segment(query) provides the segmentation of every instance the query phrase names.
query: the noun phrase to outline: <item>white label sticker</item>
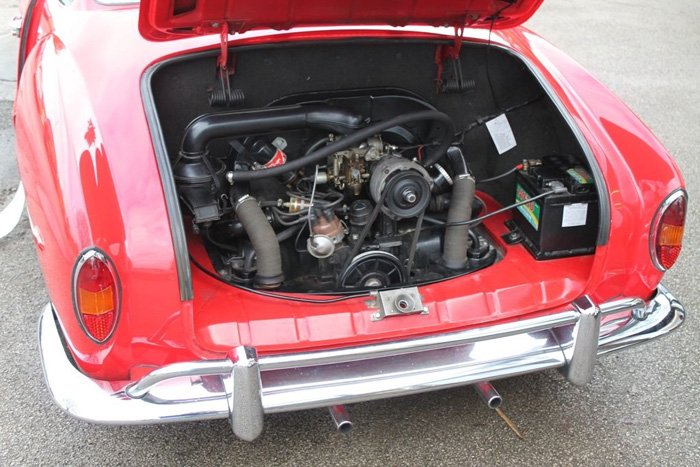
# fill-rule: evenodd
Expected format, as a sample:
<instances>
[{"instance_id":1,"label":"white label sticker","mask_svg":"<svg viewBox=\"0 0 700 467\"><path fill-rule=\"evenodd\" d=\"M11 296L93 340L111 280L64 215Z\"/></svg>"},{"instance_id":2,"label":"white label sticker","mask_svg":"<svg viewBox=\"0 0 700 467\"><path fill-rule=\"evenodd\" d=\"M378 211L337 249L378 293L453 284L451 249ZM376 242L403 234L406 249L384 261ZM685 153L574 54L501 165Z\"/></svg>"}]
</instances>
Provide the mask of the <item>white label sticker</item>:
<instances>
[{"instance_id":1,"label":"white label sticker","mask_svg":"<svg viewBox=\"0 0 700 467\"><path fill-rule=\"evenodd\" d=\"M486 126L491 136L499 155L502 154L516 146L516 141L508 120L505 114L499 116L487 122L486 121Z\"/></svg>"},{"instance_id":2,"label":"white label sticker","mask_svg":"<svg viewBox=\"0 0 700 467\"><path fill-rule=\"evenodd\" d=\"M587 225L586 224L588 204L582 203L575 203L577 204L564 205L563 210L562 227L574 227Z\"/></svg>"}]
</instances>

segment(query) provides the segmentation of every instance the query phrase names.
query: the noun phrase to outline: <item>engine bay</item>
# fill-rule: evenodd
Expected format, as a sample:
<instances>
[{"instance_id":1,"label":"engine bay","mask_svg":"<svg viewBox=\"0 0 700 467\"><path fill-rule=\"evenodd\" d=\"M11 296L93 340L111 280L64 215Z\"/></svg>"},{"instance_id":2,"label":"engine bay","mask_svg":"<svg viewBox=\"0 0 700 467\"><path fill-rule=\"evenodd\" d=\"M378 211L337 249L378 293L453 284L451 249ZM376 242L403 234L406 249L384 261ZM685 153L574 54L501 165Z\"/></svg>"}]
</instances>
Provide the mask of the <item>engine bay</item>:
<instances>
[{"instance_id":1,"label":"engine bay","mask_svg":"<svg viewBox=\"0 0 700 467\"><path fill-rule=\"evenodd\" d=\"M432 282L486 267L498 259L497 250L484 232L467 224L445 227L445 223L467 222L484 207L474 195L475 185L460 145L452 145L454 129L449 117L413 97L364 95L249 110L218 113L200 116L187 127L180 159L172 166L182 202L192 217L193 227L202 235L214 266L223 278L240 285L291 292L336 292ZM225 133L229 145L227 157L212 157L207 151L208 141ZM357 112L369 102L382 114L382 118Z\"/></svg>"},{"instance_id":2,"label":"engine bay","mask_svg":"<svg viewBox=\"0 0 700 467\"><path fill-rule=\"evenodd\" d=\"M597 217L595 185L581 157L561 150L572 146L569 135L552 137L552 113L533 119L537 132L528 131L528 139L518 138L519 150L493 155L494 134L470 130L524 107L549 107L533 84L518 76L528 95L511 98L517 105L485 103L492 81L484 83L482 74L452 59L455 68L443 86L421 92L405 78L395 86L332 89L326 82L299 93L270 92L262 106L258 95L247 101L242 89L227 89L229 77L221 91L208 90L209 111L203 112L201 101L176 116L174 122L196 113L186 125L170 125L170 162L186 226L203 244L215 272L191 258L195 265L229 284L251 289L296 293L333 294L427 284L467 274L489 267L504 258L503 243L522 243L537 260L589 254L594 251ZM494 238L480 221L505 209L513 212L508 238ZM506 206L496 212L488 212L476 186ZM473 82L463 77L462 71L478 76ZM404 60L392 50L394 60ZM205 80L188 78L198 84Z\"/></svg>"}]
</instances>

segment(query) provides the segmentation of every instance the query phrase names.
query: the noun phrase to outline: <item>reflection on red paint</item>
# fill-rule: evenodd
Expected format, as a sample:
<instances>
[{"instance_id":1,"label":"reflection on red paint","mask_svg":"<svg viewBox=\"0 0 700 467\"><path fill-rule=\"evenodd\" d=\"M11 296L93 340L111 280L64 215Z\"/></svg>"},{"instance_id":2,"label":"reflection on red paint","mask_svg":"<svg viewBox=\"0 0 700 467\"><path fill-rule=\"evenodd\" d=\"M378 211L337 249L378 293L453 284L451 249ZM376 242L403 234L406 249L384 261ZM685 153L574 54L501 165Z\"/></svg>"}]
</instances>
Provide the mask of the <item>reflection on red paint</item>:
<instances>
[{"instance_id":1,"label":"reflection on red paint","mask_svg":"<svg viewBox=\"0 0 700 467\"><path fill-rule=\"evenodd\" d=\"M95 127L91 120L89 120L88 123L88 127L84 137L85 140L90 147L94 145L96 140L96 132Z\"/></svg>"}]
</instances>

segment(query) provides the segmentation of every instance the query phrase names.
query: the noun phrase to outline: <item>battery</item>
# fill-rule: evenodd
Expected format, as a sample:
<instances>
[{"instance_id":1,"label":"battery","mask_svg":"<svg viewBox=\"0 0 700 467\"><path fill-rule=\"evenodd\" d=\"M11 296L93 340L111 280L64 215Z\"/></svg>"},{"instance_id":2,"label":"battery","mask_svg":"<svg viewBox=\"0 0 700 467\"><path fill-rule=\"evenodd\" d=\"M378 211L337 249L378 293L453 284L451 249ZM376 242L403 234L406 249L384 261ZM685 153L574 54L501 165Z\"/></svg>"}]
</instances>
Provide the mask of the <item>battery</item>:
<instances>
[{"instance_id":1,"label":"battery","mask_svg":"<svg viewBox=\"0 0 700 467\"><path fill-rule=\"evenodd\" d=\"M509 226L519 233L524 245L536 259L542 260L590 254L594 253L598 229L599 219L598 200L593 179L583 166L572 164L562 164L562 158L545 158L542 164L518 171L516 178L515 201L521 202L551 190L550 186L554 181L562 184L568 189L566 193L549 195L527 204L518 207Z\"/></svg>"}]
</instances>

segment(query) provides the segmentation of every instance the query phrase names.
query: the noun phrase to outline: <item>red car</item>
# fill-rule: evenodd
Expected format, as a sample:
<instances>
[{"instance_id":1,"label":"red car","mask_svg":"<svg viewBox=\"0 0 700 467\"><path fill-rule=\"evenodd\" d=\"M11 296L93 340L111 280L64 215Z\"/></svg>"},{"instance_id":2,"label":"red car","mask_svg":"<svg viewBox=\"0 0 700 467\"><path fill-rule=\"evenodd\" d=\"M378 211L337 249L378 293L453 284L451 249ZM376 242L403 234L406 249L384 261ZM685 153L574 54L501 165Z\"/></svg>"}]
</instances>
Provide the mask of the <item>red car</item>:
<instances>
[{"instance_id":1,"label":"red car","mask_svg":"<svg viewBox=\"0 0 700 467\"><path fill-rule=\"evenodd\" d=\"M72 416L99 423L132 424L228 418L237 437L253 441L262 431L264 414L328 406L340 431L351 428L342 405L471 384L495 408L501 399L489 381L558 367L574 385L589 382L598 356L661 336L683 324L685 309L659 282L680 254L687 204L683 180L671 156L630 110L573 60L520 24L532 15L542 0L415 0L300 1L142 0L140 6L117 0L24 0L22 6L15 122L19 163L33 233L51 301L40 316L39 339L44 372L55 402Z\"/></svg>"}]
</instances>

